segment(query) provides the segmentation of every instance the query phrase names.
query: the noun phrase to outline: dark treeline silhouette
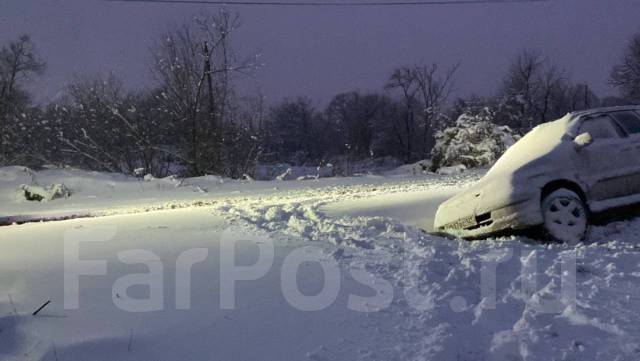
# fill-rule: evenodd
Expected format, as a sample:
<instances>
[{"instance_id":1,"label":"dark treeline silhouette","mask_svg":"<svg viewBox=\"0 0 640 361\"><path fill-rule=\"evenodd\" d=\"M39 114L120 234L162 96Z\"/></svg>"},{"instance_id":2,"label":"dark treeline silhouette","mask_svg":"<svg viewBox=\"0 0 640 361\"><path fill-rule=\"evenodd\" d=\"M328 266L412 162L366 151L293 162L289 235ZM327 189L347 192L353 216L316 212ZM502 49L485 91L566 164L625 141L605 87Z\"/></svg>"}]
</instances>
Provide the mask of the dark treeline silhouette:
<instances>
[{"instance_id":1,"label":"dark treeline silhouette","mask_svg":"<svg viewBox=\"0 0 640 361\"><path fill-rule=\"evenodd\" d=\"M78 76L65 90L63 96L50 104L34 106L26 87L29 80L45 71L46 65L29 36L22 36L0 48L0 165L24 165L34 167L53 165L132 174L146 172L156 176L218 174L236 178L252 174L256 163L284 163L310 166L391 157L407 163L431 157L437 132L453 124L460 115L474 109L491 108L492 123L508 126L520 133L572 111L599 106L640 102L640 35L633 38L619 63L612 68L611 83L620 91L618 96L599 99L585 83L573 82L562 68L532 49L521 52L507 69L498 92L491 96L450 99L459 64L446 68L435 64L416 64L393 69L380 91L367 93L354 91L336 95L324 109L317 109L307 98L286 99L275 105L265 106L261 96L241 96L234 90L234 80L256 71L260 64L258 56L243 56L234 51L232 38L239 24L237 15L223 11L203 16L161 34L151 48L151 68L156 84L152 89L136 92L128 91L114 75Z\"/></svg>"}]
</instances>

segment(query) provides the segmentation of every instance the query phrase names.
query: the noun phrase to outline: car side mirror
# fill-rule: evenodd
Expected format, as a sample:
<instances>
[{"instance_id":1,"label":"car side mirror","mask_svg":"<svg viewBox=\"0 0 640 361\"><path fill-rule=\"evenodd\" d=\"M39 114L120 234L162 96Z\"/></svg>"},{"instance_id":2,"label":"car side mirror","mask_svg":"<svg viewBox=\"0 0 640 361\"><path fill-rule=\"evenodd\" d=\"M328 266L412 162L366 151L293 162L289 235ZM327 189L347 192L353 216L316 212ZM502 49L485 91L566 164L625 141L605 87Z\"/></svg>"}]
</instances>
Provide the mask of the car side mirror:
<instances>
[{"instance_id":1,"label":"car side mirror","mask_svg":"<svg viewBox=\"0 0 640 361\"><path fill-rule=\"evenodd\" d=\"M586 132L579 135L574 139L574 143L577 149L579 150L593 143L593 137L587 132Z\"/></svg>"}]
</instances>

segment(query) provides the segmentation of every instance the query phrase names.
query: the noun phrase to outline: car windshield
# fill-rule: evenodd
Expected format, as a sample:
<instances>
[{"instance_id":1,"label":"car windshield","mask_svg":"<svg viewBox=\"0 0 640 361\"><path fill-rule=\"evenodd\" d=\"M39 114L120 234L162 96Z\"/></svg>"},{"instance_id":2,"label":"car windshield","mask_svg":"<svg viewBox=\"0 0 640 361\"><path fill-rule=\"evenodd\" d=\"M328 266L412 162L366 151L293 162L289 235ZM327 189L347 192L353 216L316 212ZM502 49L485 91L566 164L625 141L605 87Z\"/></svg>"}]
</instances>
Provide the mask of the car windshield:
<instances>
[{"instance_id":1,"label":"car windshield","mask_svg":"<svg viewBox=\"0 0 640 361\"><path fill-rule=\"evenodd\" d=\"M506 151L504 155L498 160L487 175L509 173L548 153L561 143L567 131L571 117L568 115L558 120L543 124L535 128L527 134Z\"/></svg>"}]
</instances>

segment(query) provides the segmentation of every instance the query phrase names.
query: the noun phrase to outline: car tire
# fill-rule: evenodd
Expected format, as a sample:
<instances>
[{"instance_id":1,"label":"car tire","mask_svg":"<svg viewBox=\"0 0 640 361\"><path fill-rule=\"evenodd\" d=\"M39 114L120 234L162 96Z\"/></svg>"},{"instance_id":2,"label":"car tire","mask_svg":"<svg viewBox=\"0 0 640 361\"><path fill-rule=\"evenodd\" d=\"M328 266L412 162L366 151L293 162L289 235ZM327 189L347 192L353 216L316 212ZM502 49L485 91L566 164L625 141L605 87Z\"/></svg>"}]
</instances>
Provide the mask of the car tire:
<instances>
[{"instance_id":1,"label":"car tire","mask_svg":"<svg viewBox=\"0 0 640 361\"><path fill-rule=\"evenodd\" d=\"M547 236L557 241L573 244L583 241L587 234L589 227L589 210L579 195L570 190L562 188L555 191L544 197L541 204L543 219L544 220L543 227Z\"/></svg>"}]
</instances>

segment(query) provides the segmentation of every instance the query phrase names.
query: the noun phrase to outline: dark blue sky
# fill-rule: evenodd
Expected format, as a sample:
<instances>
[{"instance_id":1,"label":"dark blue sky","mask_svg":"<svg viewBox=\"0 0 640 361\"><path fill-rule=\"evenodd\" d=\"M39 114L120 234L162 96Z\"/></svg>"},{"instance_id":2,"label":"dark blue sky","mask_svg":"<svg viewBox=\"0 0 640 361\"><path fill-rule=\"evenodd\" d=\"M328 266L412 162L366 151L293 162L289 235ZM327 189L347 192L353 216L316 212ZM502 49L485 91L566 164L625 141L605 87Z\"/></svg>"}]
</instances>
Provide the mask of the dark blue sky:
<instances>
[{"instance_id":1,"label":"dark blue sky","mask_svg":"<svg viewBox=\"0 0 640 361\"><path fill-rule=\"evenodd\" d=\"M506 68L514 56L525 47L539 49L550 59L566 69L574 80L587 80L600 95L614 92L607 84L607 78L612 64L620 57L629 38L640 29L640 0L557 0L547 3L467 5L390 8L228 8L239 11L243 25L236 37L240 53L262 52L266 66L259 70L254 80L242 82L245 93L259 88L269 101L276 101L286 96L305 95L322 104L336 93L355 89L380 90L393 67L414 62L437 62L443 65L462 62L456 82L456 95L489 94L496 89ZM131 87L145 87L151 82L148 69L149 43L169 24L179 22L207 7L199 5L139 4L114 3L95 0L1 0L0 5L0 43L23 33L31 34L49 65L46 75L30 85L43 101L54 97L75 74L116 72Z\"/></svg>"}]
</instances>

